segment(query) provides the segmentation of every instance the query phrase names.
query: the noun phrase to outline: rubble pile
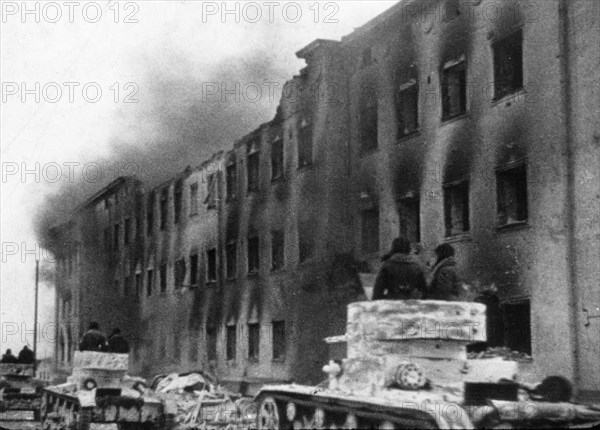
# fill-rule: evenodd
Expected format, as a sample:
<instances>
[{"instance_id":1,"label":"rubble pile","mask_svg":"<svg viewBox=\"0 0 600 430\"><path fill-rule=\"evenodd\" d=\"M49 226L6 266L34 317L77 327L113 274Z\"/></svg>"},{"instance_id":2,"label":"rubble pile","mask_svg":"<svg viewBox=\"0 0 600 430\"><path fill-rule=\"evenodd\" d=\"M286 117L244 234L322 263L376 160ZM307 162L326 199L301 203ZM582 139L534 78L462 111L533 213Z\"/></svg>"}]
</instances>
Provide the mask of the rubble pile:
<instances>
[{"instance_id":1,"label":"rubble pile","mask_svg":"<svg viewBox=\"0 0 600 430\"><path fill-rule=\"evenodd\" d=\"M195 372L186 374L170 374L155 382L154 387L155 395L166 403L168 414L173 417L174 430L218 429L225 428L233 430L254 428L256 421L256 406L251 399L243 398L216 385L212 382L211 378L204 374Z\"/></svg>"},{"instance_id":2,"label":"rubble pile","mask_svg":"<svg viewBox=\"0 0 600 430\"><path fill-rule=\"evenodd\" d=\"M506 347L492 347L485 350L486 351L468 353L468 359L484 359L501 358L505 360L511 361L522 362L528 362L532 361L532 357L524 352L514 351Z\"/></svg>"}]
</instances>

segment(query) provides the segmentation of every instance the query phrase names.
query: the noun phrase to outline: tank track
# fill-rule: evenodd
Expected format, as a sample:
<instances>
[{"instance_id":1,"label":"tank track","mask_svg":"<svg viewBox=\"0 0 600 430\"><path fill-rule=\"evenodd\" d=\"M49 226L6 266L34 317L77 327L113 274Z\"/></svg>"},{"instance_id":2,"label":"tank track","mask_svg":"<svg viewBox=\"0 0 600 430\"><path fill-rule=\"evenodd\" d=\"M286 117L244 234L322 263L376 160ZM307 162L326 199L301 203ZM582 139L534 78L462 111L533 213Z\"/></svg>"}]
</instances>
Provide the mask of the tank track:
<instances>
[{"instance_id":1,"label":"tank track","mask_svg":"<svg viewBox=\"0 0 600 430\"><path fill-rule=\"evenodd\" d=\"M404 408L391 408L347 399L329 398L324 396L272 391L265 391L260 393L257 420L258 429L301 429L305 428L340 429L406 429L419 428L436 429L439 427L434 418L424 411Z\"/></svg>"},{"instance_id":2,"label":"tank track","mask_svg":"<svg viewBox=\"0 0 600 430\"><path fill-rule=\"evenodd\" d=\"M42 397L40 412L40 420L42 424L42 430L90 430L90 424L94 422L96 408L90 407L82 407L78 399L71 396L49 391L45 391ZM154 423L128 422L117 422L119 430L163 430L167 429L164 422Z\"/></svg>"}]
</instances>

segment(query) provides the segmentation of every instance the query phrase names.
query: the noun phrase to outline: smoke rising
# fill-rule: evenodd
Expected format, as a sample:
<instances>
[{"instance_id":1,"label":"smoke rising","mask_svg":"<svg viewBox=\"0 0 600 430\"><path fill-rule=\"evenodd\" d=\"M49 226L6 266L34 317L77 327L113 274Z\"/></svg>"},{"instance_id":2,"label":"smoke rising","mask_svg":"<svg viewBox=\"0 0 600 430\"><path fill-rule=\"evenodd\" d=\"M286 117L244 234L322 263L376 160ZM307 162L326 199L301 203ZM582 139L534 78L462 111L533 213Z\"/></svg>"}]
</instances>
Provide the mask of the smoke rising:
<instances>
[{"instance_id":1,"label":"smoke rising","mask_svg":"<svg viewBox=\"0 0 600 430\"><path fill-rule=\"evenodd\" d=\"M285 78L290 76L290 72L274 65L269 54L263 51L250 52L242 57L229 58L202 69L179 51L172 49L167 53L161 52L160 61L148 56L141 58L147 72L139 82L138 103L122 108L112 124L106 125L113 130L108 158L95 161L107 172L114 172L114 175L106 174L97 182L86 181L64 182L40 206L34 220L37 237L43 247L53 249L50 229L68 221L76 207L121 174L134 174L149 187L153 187L176 175L188 166L197 166L217 151L231 149L233 142L275 116ZM207 94L208 88L212 91L224 84L228 90L240 89L240 94ZM270 98L266 82L276 82ZM263 88L259 98L257 88ZM128 168L120 171L119 166Z\"/></svg>"}]
</instances>

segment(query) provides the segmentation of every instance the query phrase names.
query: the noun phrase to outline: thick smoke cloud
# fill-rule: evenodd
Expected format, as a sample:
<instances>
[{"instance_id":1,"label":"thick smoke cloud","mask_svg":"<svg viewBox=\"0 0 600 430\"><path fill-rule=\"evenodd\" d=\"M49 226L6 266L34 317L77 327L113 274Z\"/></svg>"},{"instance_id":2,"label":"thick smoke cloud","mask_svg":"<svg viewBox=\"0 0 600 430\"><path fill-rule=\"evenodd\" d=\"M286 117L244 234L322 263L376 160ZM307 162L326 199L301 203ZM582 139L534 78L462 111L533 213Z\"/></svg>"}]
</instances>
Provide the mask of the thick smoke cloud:
<instances>
[{"instance_id":1,"label":"thick smoke cloud","mask_svg":"<svg viewBox=\"0 0 600 430\"><path fill-rule=\"evenodd\" d=\"M107 171L134 174L148 186L153 187L182 171L188 165L195 166L208 159L214 152L231 148L234 141L275 116L284 82L290 76L289 72L275 66L266 52L252 52L242 57L229 58L202 69L176 50L153 58L143 58L147 72L139 84L138 103L123 109L108 126L113 130L109 156L102 160L93 160ZM79 204L116 178L116 175L103 175L102 180L96 182L84 181L67 182L60 185L55 193L44 201L35 217L36 234L43 247L52 249L53 238L49 234L50 228L66 222ZM239 89L237 94L222 94L220 90L223 84L228 90ZM258 87L262 94L258 98Z\"/></svg>"}]
</instances>

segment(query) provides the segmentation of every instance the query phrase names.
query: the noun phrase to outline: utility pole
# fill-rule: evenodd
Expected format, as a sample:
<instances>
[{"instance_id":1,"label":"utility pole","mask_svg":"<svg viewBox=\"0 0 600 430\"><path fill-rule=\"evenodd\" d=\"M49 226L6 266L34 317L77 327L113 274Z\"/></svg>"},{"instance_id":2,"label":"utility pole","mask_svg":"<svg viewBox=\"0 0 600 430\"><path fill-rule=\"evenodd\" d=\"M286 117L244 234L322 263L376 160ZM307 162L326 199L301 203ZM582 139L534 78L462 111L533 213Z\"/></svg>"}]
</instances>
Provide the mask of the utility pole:
<instances>
[{"instance_id":1,"label":"utility pole","mask_svg":"<svg viewBox=\"0 0 600 430\"><path fill-rule=\"evenodd\" d=\"M35 301L34 308L34 338L33 342L34 364L33 362L34 368L34 377L36 376L37 370L37 335L38 313L38 302L39 280L39 259L36 259L35 284Z\"/></svg>"}]
</instances>

